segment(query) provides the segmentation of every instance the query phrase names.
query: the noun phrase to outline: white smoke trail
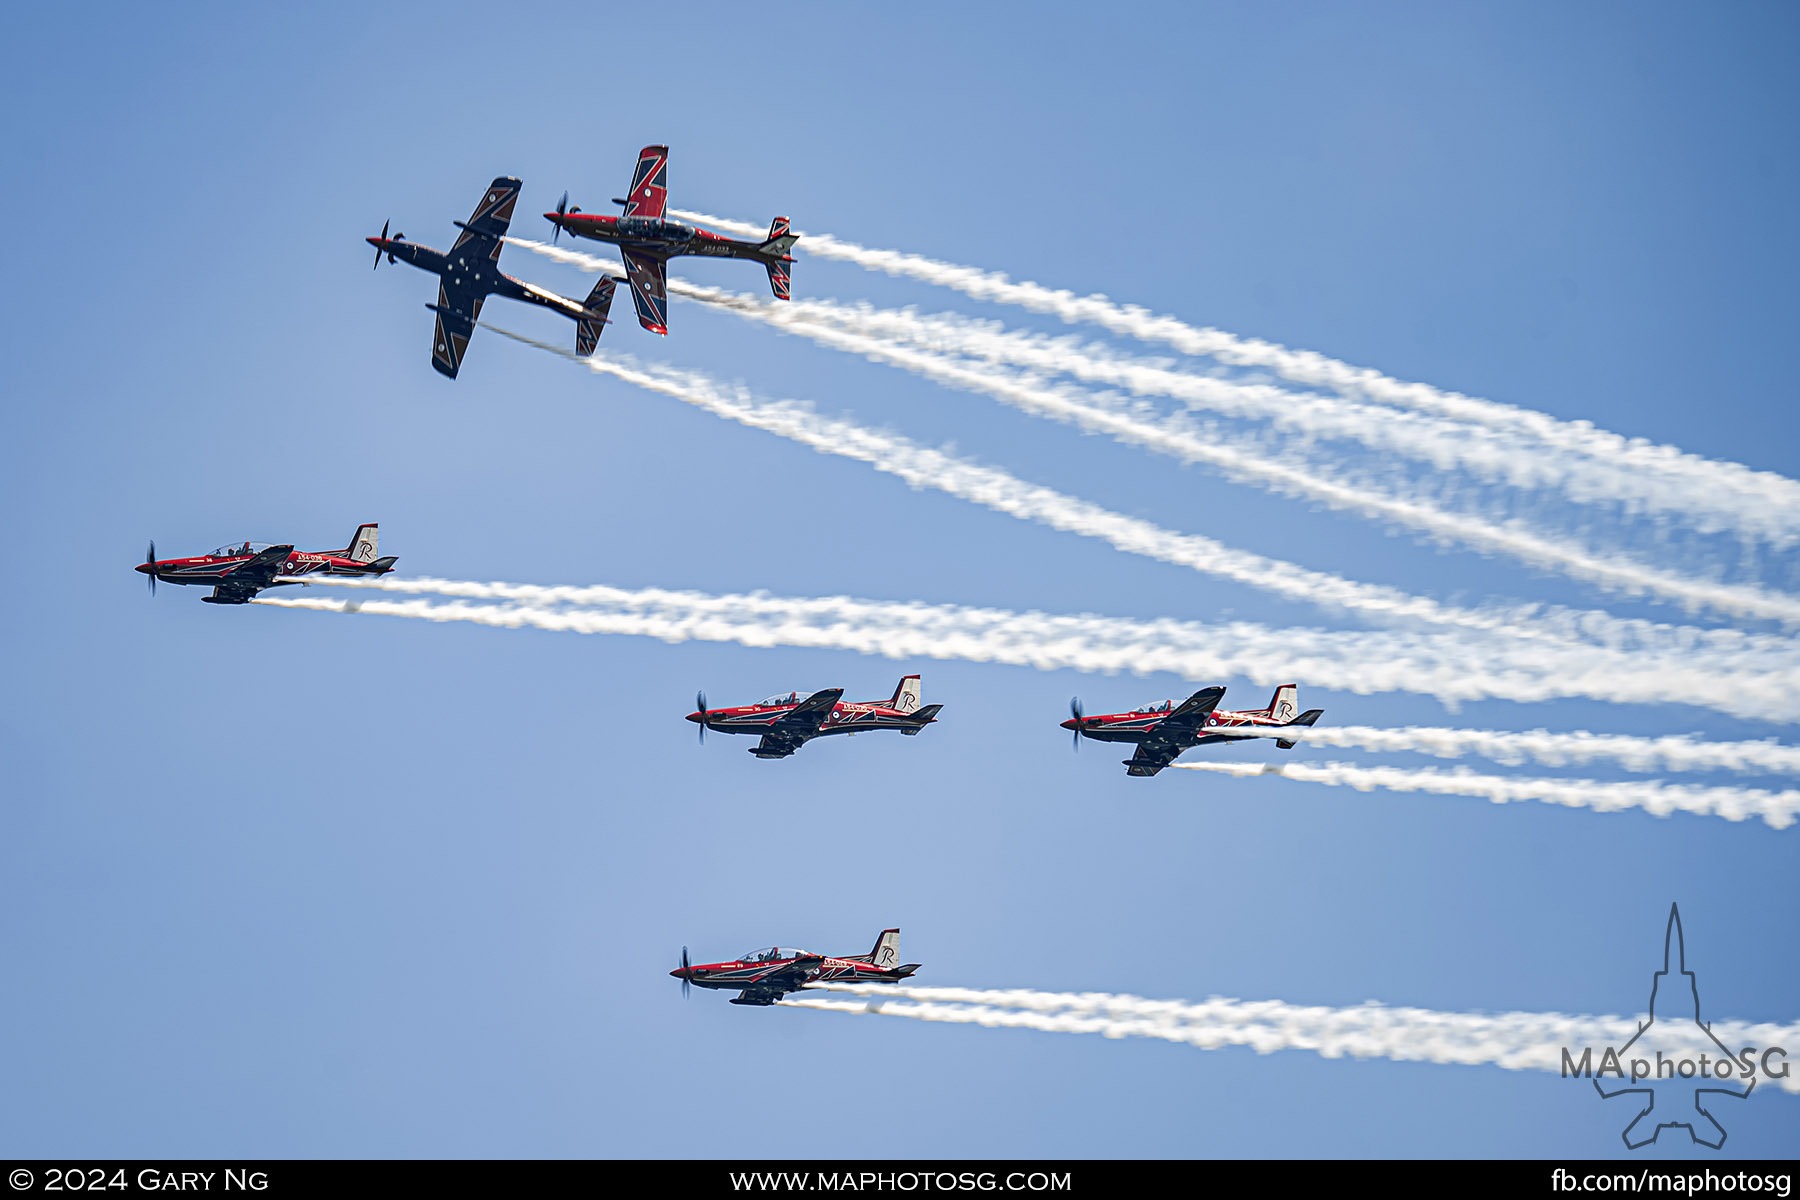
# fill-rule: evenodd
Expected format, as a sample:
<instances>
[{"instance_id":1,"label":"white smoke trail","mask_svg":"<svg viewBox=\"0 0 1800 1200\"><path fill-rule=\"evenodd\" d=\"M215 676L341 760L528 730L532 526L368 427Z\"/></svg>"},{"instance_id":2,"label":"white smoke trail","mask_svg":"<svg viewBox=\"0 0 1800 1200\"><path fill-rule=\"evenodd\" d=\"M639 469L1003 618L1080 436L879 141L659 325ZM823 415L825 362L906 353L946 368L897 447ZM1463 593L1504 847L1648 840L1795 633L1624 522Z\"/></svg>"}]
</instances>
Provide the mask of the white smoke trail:
<instances>
[{"instance_id":1,"label":"white smoke trail","mask_svg":"<svg viewBox=\"0 0 1800 1200\"><path fill-rule=\"evenodd\" d=\"M1620 650L1686 654L1709 647L1793 657L1794 643L1786 637L1759 637L1732 630L1707 630L1616 618L1607 613L1528 605L1463 609L1380 585L1364 584L1229 547L1205 536L1173 532L939 451L920 447L904 438L820 415L797 401L760 401L741 387L729 388L700 373L644 364L624 355L582 357L566 348L485 323L484 327L511 339L742 424L774 433L819 451L865 462L914 486L933 488L1024 520L1107 541L1116 548L1283 595L1384 620L1411 620L1532 640L1592 642Z\"/></svg>"},{"instance_id":2,"label":"white smoke trail","mask_svg":"<svg viewBox=\"0 0 1800 1200\"><path fill-rule=\"evenodd\" d=\"M1800 536L1800 520L1779 508L1747 503L1737 493L1689 480L1672 480L1612 458L1597 460L1522 438L1514 433L1317 393L1299 392L1264 383L1241 382L1177 368L1165 360L1145 360L1071 338L1005 329L997 323L950 312L932 315L824 300L794 301L794 313L871 337L904 342L927 352L1068 375L1085 383L1117 388L1135 396L1163 396L1237 420L1265 420L1274 429L1305 436L1353 440L1384 454L1402 453L1441 472L1463 471L1481 480L1535 493L1555 488L1571 503L1616 505L1706 533L1724 532L1786 549Z\"/></svg>"},{"instance_id":3,"label":"white smoke trail","mask_svg":"<svg viewBox=\"0 0 1800 1200\"><path fill-rule=\"evenodd\" d=\"M1731 771L1754 774L1800 775L1800 746L1783 745L1771 740L1714 742L1687 735L1643 736L1599 734L1586 731L1552 732L1547 730L1509 731L1430 727L1313 726L1309 728L1287 727L1278 732L1242 730L1253 737L1283 739L1320 747L1357 748L1380 752L1413 752L1447 759L1475 755L1513 766L1530 760L1555 767L1605 761L1615 763L1630 771Z\"/></svg>"},{"instance_id":4,"label":"white smoke trail","mask_svg":"<svg viewBox=\"0 0 1800 1200\"><path fill-rule=\"evenodd\" d=\"M1311 764L1176 762L1174 768L1242 777L1268 775L1365 791L1421 792L1484 799L1496 804L1527 800L1604 812L1641 809L1660 817L1677 811L1722 817L1735 823L1756 816L1775 830L1790 827L1800 809L1800 791L1774 792L1760 789L1669 784L1479 775L1460 768L1449 771L1387 767L1360 767L1339 763Z\"/></svg>"},{"instance_id":5,"label":"white smoke trail","mask_svg":"<svg viewBox=\"0 0 1800 1200\"><path fill-rule=\"evenodd\" d=\"M776 434L816 450L869 464L918 488L932 488L1018 518L1105 541L1117 548L1296 599L1388 620L1412 620L1530 639L1556 640L1601 637L1615 643L1639 641L1668 629L1643 622L1622 622L1602 613L1566 613L1534 606L1461 609L1384 586L1364 584L1229 547L1205 536L1174 532L934 449L924 448L904 438L822 415L796 401L761 401L742 388L728 388L701 373L644 365L626 356L581 357L564 347L533 339L498 326L483 325L507 337L741 424ZM1709 631L1691 630L1677 639L1687 648ZM1780 653L1792 645L1786 638L1767 648Z\"/></svg>"},{"instance_id":6,"label":"white smoke trail","mask_svg":"<svg viewBox=\"0 0 1800 1200\"><path fill-rule=\"evenodd\" d=\"M1182 420L1167 418L1145 405L1106 405L1079 389L1028 381L1002 369L963 364L877 338L811 322L807 310L791 311L714 289L682 287L677 293L704 299L783 330L911 372L948 386L987 394L1015 408L1189 462L1204 462L1232 477L1345 510L1411 527L1439 540L1460 543L1485 552L1505 554L1527 564L1627 594L1647 594L1678 603L1689 610L1707 608L1734 616L1800 625L1800 599L1748 585L1730 585L1662 571L1621 555L1599 555L1574 543L1533 532L1517 522L1496 523L1481 517L1447 512L1422 500L1390 495L1324 477L1314 469L1273 458L1246 444L1233 444L1215 432L1203 433Z\"/></svg>"},{"instance_id":7,"label":"white smoke trail","mask_svg":"<svg viewBox=\"0 0 1800 1200\"><path fill-rule=\"evenodd\" d=\"M1106 404L1080 389L1042 384L998 368L958 362L820 321L807 309L760 301L730 291L669 282L671 294L702 300L776 328L910 372L948 386L983 393L1017 409L1189 462L1205 462L1228 476L1344 510L1405 525L1442 541L1457 542L1630 595L1648 594L1678 603L1690 610L1705 608L1735 616L1800 625L1800 599L1745 585L1729 585L1662 571L1625 557L1596 554L1576 544L1534 533L1516 522L1496 523L1480 517L1449 513L1421 500L1395 496L1323 477L1314 469L1272 458L1254 447L1232 444L1216 433L1203 434L1181 420L1167 418L1147 405ZM613 270L612 264L582 253L546 247L561 261L589 263L596 270ZM508 239L529 248L542 245L519 239Z\"/></svg>"},{"instance_id":8,"label":"white smoke trail","mask_svg":"<svg viewBox=\"0 0 1800 1200\"><path fill-rule=\"evenodd\" d=\"M1361 694L1392 691L1431 695L1449 705L1486 697L1526 702L1576 696L1621 703L1680 702L1771 721L1800 721L1800 675L1782 666L1771 670L1762 654L1695 656L1645 667L1629 655L1566 644L1499 642L1471 634L1280 629L1243 622L1208 624L1161 619L1144 621L835 597L790 599L760 593L728 595L598 586L568 587L421 579L316 579L313 583L363 592L423 593L463 600L508 602L498 605L260 597L257 604L588 633L632 634L676 641L695 639L748 645L832 648L899 659L948 659L1101 673L1172 674L1190 679L1244 678L1267 686L1301 678L1318 687Z\"/></svg>"},{"instance_id":9,"label":"white smoke trail","mask_svg":"<svg viewBox=\"0 0 1800 1200\"><path fill-rule=\"evenodd\" d=\"M1726 505L1771 512L1771 533L1800 527L1800 482L1736 463L1709 459L1639 438L1626 438L1581 421L1564 421L1541 412L1402 381L1317 354L1197 326L1098 295L1084 296L922 256L867 248L826 234L803 234L805 252L854 264L867 269L947 287L979 300L1012 305L1074 323L1086 323L1143 341L1165 343L1184 353L1208 357L1237 366L1264 368L1291 380L1525 437L1549 446L1666 479L1678 486L1730 498ZM752 225L683 210L680 217L741 236L760 237L763 231Z\"/></svg>"},{"instance_id":10,"label":"white smoke trail","mask_svg":"<svg viewBox=\"0 0 1800 1200\"><path fill-rule=\"evenodd\" d=\"M916 1020L1099 1035L1111 1038L1146 1037L1211 1049L1242 1046L1262 1055L1284 1050L1307 1050L1328 1058L1354 1058L1561 1072L1564 1048L1578 1061L1588 1047L1597 1063L1606 1048L1619 1048L1639 1027L1635 1017L1528 1012L1460 1013L1368 1003L1352 1007L1301 1006L1278 1001L1247 1001L1216 997L1197 1003L1098 993L1064 994L1021 991L825 983L806 989L851 994L865 999L847 1002L807 996L785 998L779 1006L849 1014L901 1017ZM1712 1022L1711 1030L1728 1048L1790 1046L1800 1043L1800 1026L1725 1020ZM1800 1093L1800 1078L1768 1080L1790 1093Z\"/></svg>"}]
</instances>

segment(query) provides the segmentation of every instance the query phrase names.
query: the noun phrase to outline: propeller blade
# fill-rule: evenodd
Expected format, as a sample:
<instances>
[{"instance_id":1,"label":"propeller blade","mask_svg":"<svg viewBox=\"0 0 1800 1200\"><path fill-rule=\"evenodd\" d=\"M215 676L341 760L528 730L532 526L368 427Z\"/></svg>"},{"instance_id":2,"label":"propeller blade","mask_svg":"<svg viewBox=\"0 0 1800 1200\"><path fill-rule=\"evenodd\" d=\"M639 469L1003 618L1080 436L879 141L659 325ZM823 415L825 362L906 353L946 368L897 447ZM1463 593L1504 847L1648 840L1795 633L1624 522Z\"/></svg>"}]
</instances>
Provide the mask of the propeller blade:
<instances>
[{"instance_id":1,"label":"propeller blade","mask_svg":"<svg viewBox=\"0 0 1800 1200\"><path fill-rule=\"evenodd\" d=\"M707 710L705 695L703 690L697 692L696 703L697 710L702 714L703 718L698 727L699 744L704 745L706 726L704 719L704 715Z\"/></svg>"},{"instance_id":2,"label":"propeller blade","mask_svg":"<svg viewBox=\"0 0 1800 1200\"><path fill-rule=\"evenodd\" d=\"M559 201L556 210L559 218L565 216L568 211L568 194L566 190ZM553 246L557 241L562 227L560 221L553 222Z\"/></svg>"},{"instance_id":3,"label":"propeller blade","mask_svg":"<svg viewBox=\"0 0 1800 1200\"><path fill-rule=\"evenodd\" d=\"M372 270L378 269L383 252L382 247L378 245L376 248L374 261L372 265ZM387 241L390 221L384 220L384 225L380 237L381 241Z\"/></svg>"},{"instance_id":4,"label":"propeller blade","mask_svg":"<svg viewBox=\"0 0 1800 1200\"><path fill-rule=\"evenodd\" d=\"M690 976L691 966L687 947L683 945L681 953L682 983L682 990L684 999L689 997L691 986L691 980Z\"/></svg>"},{"instance_id":5,"label":"propeller blade","mask_svg":"<svg viewBox=\"0 0 1800 1200\"><path fill-rule=\"evenodd\" d=\"M149 595L155 597L157 578L154 572L155 554L155 548L153 539L148 542L145 561L146 565L152 566L152 571L147 574Z\"/></svg>"},{"instance_id":6,"label":"propeller blade","mask_svg":"<svg viewBox=\"0 0 1800 1200\"><path fill-rule=\"evenodd\" d=\"M1083 709L1078 697L1072 697L1070 703L1071 716L1076 722L1076 726L1072 731L1072 745L1074 752L1079 753L1081 741L1081 723L1083 719Z\"/></svg>"}]
</instances>

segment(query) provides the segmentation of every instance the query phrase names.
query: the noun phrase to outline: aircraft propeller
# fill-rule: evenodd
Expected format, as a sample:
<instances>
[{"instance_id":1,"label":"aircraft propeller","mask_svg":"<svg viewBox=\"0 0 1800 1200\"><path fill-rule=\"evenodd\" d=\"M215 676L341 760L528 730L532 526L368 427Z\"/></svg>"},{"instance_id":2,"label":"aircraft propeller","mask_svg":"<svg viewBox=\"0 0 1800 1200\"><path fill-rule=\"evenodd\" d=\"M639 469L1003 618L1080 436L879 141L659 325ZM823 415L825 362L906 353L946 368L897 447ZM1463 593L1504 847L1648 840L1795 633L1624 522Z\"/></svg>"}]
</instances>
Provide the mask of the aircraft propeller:
<instances>
[{"instance_id":1,"label":"aircraft propeller","mask_svg":"<svg viewBox=\"0 0 1800 1200\"><path fill-rule=\"evenodd\" d=\"M1083 720L1083 709L1078 697L1072 697L1070 703L1071 715L1076 723L1072 733L1073 738L1072 745L1074 752L1079 753L1081 741L1081 724Z\"/></svg>"},{"instance_id":2,"label":"aircraft propeller","mask_svg":"<svg viewBox=\"0 0 1800 1200\"><path fill-rule=\"evenodd\" d=\"M706 727L704 716L707 710L705 695L703 690L697 692L696 697L697 711L701 713L702 719L698 727L699 744L704 745Z\"/></svg>"},{"instance_id":3,"label":"aircraft propeller","mask_svg":"<svg viewBox=\"0 0 1800 1200\"><path fill-rule=\"evenodd\" d=\"M147 573L149 595L154 596L156 592L157 577L154 571L155 555L154 541L150 540L146 553L145 564L153 569Z\"/></svg>"},{"instance_id":4,"label":"aircraft propeller","mask_svg":"<svg viewBox=\"0 0 1800 1200\"><path fill-rule=\"evenodd\" d=\"M558 218L566 216L569 210L568 205L568 194L565 190L556 207L556 211ZM557 242L562 226L560 220L553 222L553 245Z\"/></svg>"},{"instance_id":5,"label":"aircraft propeller","mask_svg":"<svg viewBox=\"0 0 1800 1200\"><path fill-rule=\"evenodd\" d=\"M681 951L682 993L685 1000L690 995L691 983L690 975L691 967L688 949L684 944Z\"/></svg>"},{"instance_id":6,"label":"aircraft propeller","mask_svg":"<svg viewBox=\"0 0 1800 1200\"><path fill-rule=\"evenodd\" d=\"M385 252L390 264L394 264L398 261L390 250L381 245L377 245L372 269L378 268L382 257ZM404 240L406 235L402 232L395 232L391 239L389 235L389 221L384 221L383 229L378 240L382 242L395 242Z\"/></svg>"}]
</instances>

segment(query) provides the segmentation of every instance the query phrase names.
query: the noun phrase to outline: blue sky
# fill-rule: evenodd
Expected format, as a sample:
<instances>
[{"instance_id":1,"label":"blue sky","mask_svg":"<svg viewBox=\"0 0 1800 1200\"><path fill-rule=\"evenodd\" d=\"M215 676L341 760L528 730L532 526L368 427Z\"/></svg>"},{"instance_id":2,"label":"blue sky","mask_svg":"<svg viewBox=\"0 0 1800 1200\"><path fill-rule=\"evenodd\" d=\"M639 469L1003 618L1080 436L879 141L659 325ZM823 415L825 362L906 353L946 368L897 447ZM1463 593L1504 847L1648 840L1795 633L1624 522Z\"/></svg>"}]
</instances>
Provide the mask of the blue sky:
<instances>
[{"instance_id":1,"label":"blue sky","mask_svg":"<svg viewBox=\"0 0 1800 1200\"><path fill-rule=\"evenodd\" d=\"M1785 475L1800 474L1792 364L1797 16L1779 5L972 6L699 8L639 18L601 9L323 6L9 11L9 275L0 457L5 512L0 941L7 953L0 1149L27 1156L1598 1156L1620 1151L1616 1109L1555 1076L737 1008L667 978L683 943L704 961L775 942L849 953L896 924L921 983L1486 1011L1641 1012L1670 901L1679 901L1709 1016L1795 1021L1791 829L1189 775L1127 780L1105 747L1072 758L1059 722L1073 693L1095 713L1220 682L1233 706L1265 704L1268 687L1243 679L1149 678L214 607L173 586L149 601L132 564L248 537L323 549L373 519L403 575L867 598L1336 628L1343 618L968 506L478 334L456 383L429 369L431 280L402 266L371 274L365 237L383 223L444 247L491 176L521 176L520 235L562 194L603 211L645 142L670 143L672 203L1008 272ZM1129 513L1320 569L1470 603L1501 596L1682 620L1682 615L1255 490L677 300L665 342L620 319L601 345L896 430ZM771 764L681 721L698 687L716 704L833 685L874 698L915 668L943 719L919 738L832 739ZM1331 692L1298 681L1329 722L1792 738L1792 728L1684 707L1482 701L1450 714L1428 696ZM794 294L965 312L1060 334L1054 321L809 257L801 239ZM1768 1089L1732 1109L1726 1154L1793 1155L1797 1099ZM677 277L761 294L755 266L683 259ZM576 296L591 278L512 248L508 271ZM489 319L561 342L566 322L495 301ZM1291 761L1434 762L1301 748Z\"/></svg>"}]
</instances>

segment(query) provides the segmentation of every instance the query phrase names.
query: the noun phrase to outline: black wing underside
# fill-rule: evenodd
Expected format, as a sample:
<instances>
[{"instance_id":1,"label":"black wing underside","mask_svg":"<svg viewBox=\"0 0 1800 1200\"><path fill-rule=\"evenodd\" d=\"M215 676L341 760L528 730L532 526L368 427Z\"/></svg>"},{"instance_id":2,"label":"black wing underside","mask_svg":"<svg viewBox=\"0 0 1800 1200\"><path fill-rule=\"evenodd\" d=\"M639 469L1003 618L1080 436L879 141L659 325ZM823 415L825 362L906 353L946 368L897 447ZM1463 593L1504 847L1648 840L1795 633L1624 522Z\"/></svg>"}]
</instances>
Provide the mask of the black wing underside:
<instances>
[{"instance_id":1,"label":"black wing underside","mask_svg":"<svg viewBox=\"0 0 1800 1200\"><path fill-rule=\"evenodd\" d=\"M790 756L819 732L821 727L842 696L843 688L832 688L815 693L786 713L766 732L751 752L760 758L780 758Z\"/></svg>"},{"instance_id":2,"label":"black wing underside","mask_svg":"<svg viewBox=\"0 0 1800 1200\"><path fill-rule=\"evenodd\" d=\"M1223 697L1225 690L1222 686L1197 691L1154 727L1147 738L1141 742L1132 758L1124 762L1129 776L1152 777L1173 762L1183 751L1197 742L1198 733Z\"/></svg>"},{"instance_id":3,"label":"black wing underside","mask_svg":"<svg viewBox=\"0 0 1800 1200\"><path fill-rule=\"evenodd\" d=\"M825 960L817 957L805 957L786 963L754 981L752 985L742 990L733 1003L761 1006L773 1005L786 995L799 990L812 978L815 970Z\"/></svg>"},{"instance_id":4,"label":"black wing underside","mask_svg":"<svg viewBox=\"0 0 1800 1200\"><path fill-rule=\"evenodd\" d=\"M295 548L291 544L268 547L237 565L214 588L207 601L220 604L247 604L263 589L290 584L296 581L276 579L276 574Z\"/></svg>"},{"instance_id":5,"label":"black wing underside","mask_svg":"<svg viewBox=\"0 0 1800 1200\"><path fill-rule=\"evenodd\" d=\"M666 336L668 314L666 260L622 247L621 252L625 265L635 310L642 327L651 332Z\"/></svg>"},{"instance_id":6,"label":"black wing underside","mask_svg":"<svg viewBox=\"0 0 1800 1200\"><path fill-rule=\"evenodd\" d=\"M434 368L449 378L456 378L486 295L467 285L458 286L447 279L440 283L438 302L433 308L436 315L432 357Z\"/></svg>"}]
</instances>

